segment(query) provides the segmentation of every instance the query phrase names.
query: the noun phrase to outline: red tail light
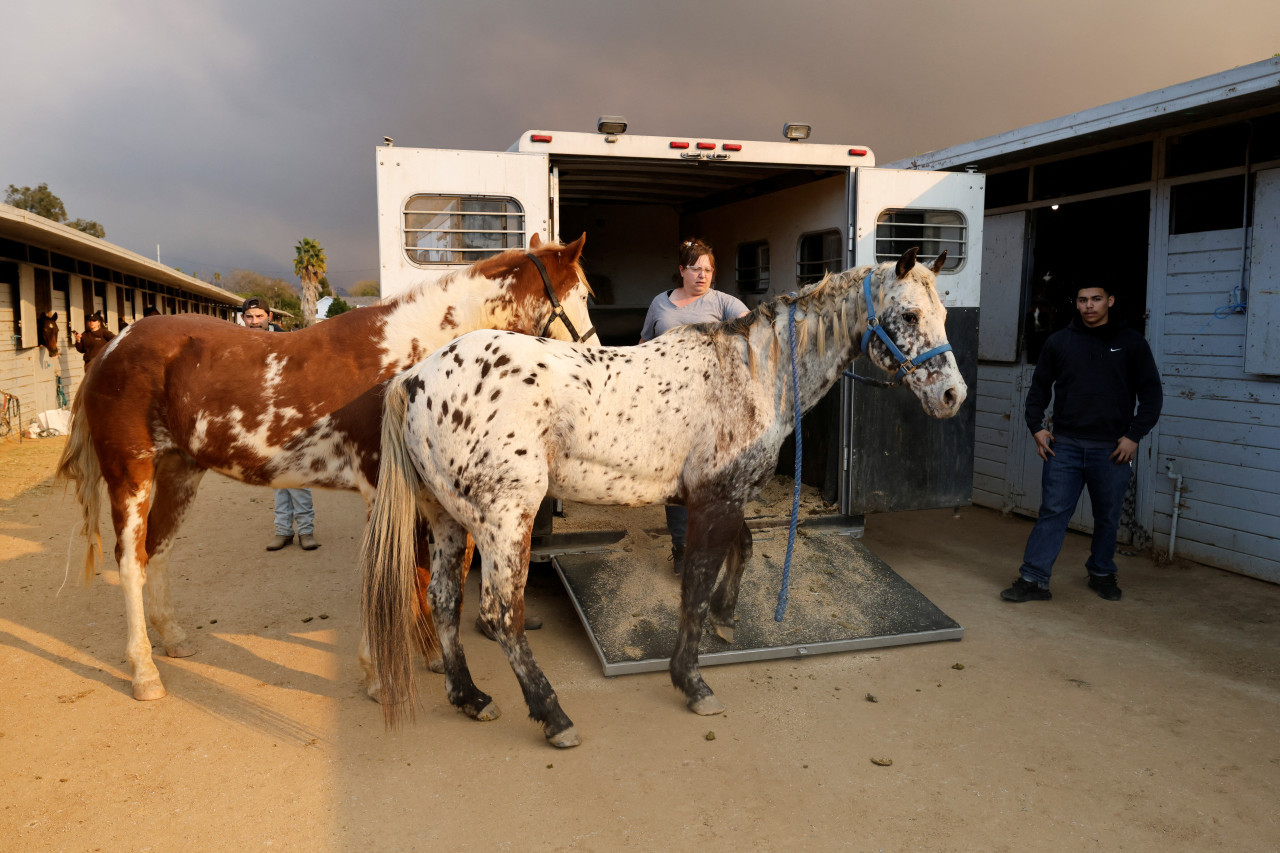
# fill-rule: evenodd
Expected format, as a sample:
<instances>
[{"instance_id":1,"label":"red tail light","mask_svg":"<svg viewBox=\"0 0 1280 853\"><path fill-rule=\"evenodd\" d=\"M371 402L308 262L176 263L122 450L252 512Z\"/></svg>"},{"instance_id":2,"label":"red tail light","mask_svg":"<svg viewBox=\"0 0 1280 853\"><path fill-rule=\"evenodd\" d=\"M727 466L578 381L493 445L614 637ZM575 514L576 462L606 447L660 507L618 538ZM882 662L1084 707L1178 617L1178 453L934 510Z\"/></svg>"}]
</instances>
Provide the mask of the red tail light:
<instances>
[{"instance_id":1,"label":"red tail light","mask_svg":"<svg viewBox=\"0 0 1280 853\"><path fill-rule=\"evenodd\" d=\"M852 156L864 156L868 153L867 149L863 148L850 148L848 153Z\"/></svg>"},{"instance_id":2,"label":"red tail light","mask_svg":"<svg viewBox=\"0 0 1280 853\"><path fill-rule=\"evenodd\" d=\"M722 146L723 150L730 151L741 151L742 147L741 144L731 143L724 143Z\"/></svg>"},{"instance_id":3,"label":"red tail light","mask_svg":"<svg viewBox=\"0 0 1280 853\"><path fill-rule=\"evenodd\" d=\"M714 150L716 147L714 143L706 142L698 142L696 146L699 150Z\"/></svg>"},{"instance_id":4,"label":"red tail light","mask_svg":"<svg viewBox=\"0 0 1280 853\"><path fill-rule=\"evenodd\" d=\"M551 143L552 139L551 135L539 134L531 134L530 140L533 142Z\"/></svg>"},{"instance_id":5,"label":"red tail light","mask_svg":"<svg viewBox=\"0 0 1280 853\"><path fill-rule=\"evenodd\" d=\"M689 143L680 141L670 141L670 148L675 149L689 149Z\"/></svg>"}]
</instances>

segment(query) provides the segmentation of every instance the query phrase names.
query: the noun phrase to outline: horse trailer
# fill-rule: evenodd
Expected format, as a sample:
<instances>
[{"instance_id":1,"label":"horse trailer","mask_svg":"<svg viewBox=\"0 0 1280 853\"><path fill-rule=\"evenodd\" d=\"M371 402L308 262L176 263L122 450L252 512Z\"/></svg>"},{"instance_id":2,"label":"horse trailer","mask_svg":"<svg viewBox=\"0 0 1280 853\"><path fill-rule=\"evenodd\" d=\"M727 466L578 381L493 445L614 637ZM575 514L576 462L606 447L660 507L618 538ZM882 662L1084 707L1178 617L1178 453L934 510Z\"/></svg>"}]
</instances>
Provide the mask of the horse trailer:
<instances>
[{"instance_id":1,"label":"horse trailer","mask_svg":"<svg viewBox=\"0 0 1280 853\"><path fill-rule=\"evenodd\" d=\"M967 385L976 385L984 175L876 168L874 154L866 146L712 139L688 136L637 136L602 118L599 133L531 130L503 152L398 147L390 140L376 151L381 286L384 298L502 251L527 247L533 234L565 241L588 235L582 265L594 294L591 316L604 345L637 344L648 305L657 294L674 286L677 244L687 236L701 237L716 250L717 286L751 306L819 280L826 272L889 261L914 245L925 264L948 252L936 284L947 315L947 333ZM802 428L802 480L839 508L831 528L859 533L865 513L968 505L971 501L975 418L972 404L951 420L931 420L906 388L882 388L845 378L806 416ZM854 373L885 378L862 356L853 366ZM794 444L783 448L779 471L793 472Z\"/></svg>"}]
</instances>

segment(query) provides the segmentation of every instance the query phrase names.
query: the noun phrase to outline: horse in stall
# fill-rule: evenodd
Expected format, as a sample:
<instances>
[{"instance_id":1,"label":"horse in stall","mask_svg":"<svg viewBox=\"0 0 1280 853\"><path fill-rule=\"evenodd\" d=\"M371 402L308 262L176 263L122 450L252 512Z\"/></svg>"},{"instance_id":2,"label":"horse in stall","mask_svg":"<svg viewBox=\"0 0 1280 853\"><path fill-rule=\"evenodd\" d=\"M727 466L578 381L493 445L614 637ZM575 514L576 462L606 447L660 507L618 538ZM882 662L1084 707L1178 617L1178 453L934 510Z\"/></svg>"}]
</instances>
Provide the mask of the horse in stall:
<instances>
[{"instance_id":1,"label":"horse in stall","mask_svg":"<svg viewBox=\"0 0 1280 853\"><path fill-rule=\"evenodd\" d=\"M412 662L414 529L423 515L434 532L429 600L443 652L448 699L475 720L494 720L499 709L472 681L457 632L469 533L482 555L482 617L495 627L531 712L551 744L574 747L580 739L531 653L522 625L532 519L544 494L590 504L623 505L682 503L689 507L689 536L681 585L679 632L670 666L671 679L693 712L707 716L724 710L699 673L697 654L706 615L731 626L744 546L750 548L743 508L773 474L780 446L793 427L793 404L807 411L863 350L884 370L896 370L932 417L954 416L968 393L945 335L945 312L934 285L946 253L930 267L917 263L914 248L894 262L830 275L795 296L777 297L734 321L683 326L637 347L582 347L493 332L475 332L460 338L389 383L385 406L380 483L362 548L364 614L389 726L413 712L416 695ZM711 597L720 566L732 548L739 556Z\"/></svg>"},{"instance_id":2,"label":"horse in stall","mask_svg":"<svg viewBox=\"0 0 1280 853\"><path fill-rule=\"evenodd\" d=\"M280 488L318 487L358 491L369 501L377 485L383 383L459 335L482 327L575 340L594 335L587 309L589 289L579 263L585 234L572 244L542 243L533 235L529 251L508 251L383 301L290 334L267 334L197 315L161 315L141 319L113 339L86 376L73 405L72 433L58 466L58 476L75 481L88 541L84 579L89 583L101 557L99 482L105 480L117 542L115 550L126 605L127 647L135 699L152 700L165 695L147 635L144 609L171 658L195 653L173 613L167 565L173 540L206 469L249 483ZM417 642L430 663L439 668L437 642L425 612ZM420 563L424 603L429 563ZM421 554L426 555L427 530L418 530ZM367 644L362 642L361 663L368 675ZM376 699L377 685L369 681L368 690Z\"/></svg>"},{"instance_id":3,"label":"horse in stall","mask_svg":"<svg viewBox=\"0 0 1280 853\"><path fill-rule=\"evenodd\" d=\"M37 339L40 345L45 347L50 358L56 357L59 351L58 342L59 331L58 326L58 314L54 312L46 312L39 315L37 322Z\"/></svg>"}]
</instances>

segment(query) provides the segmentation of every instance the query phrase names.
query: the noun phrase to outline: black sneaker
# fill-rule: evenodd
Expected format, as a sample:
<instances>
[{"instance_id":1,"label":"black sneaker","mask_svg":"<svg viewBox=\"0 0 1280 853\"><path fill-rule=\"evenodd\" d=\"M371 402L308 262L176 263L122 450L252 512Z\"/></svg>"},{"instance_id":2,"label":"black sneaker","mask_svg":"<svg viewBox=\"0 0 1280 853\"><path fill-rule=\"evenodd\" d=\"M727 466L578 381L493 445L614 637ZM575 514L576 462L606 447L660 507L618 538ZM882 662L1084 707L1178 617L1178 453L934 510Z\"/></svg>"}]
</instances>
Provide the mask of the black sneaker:
<instances>
[{"instance_id":1,"label":"black sneaker","mask_svg":"<svg viewBox=\"0 0 1280 853\"><path fill-rule=\"evenodd\" d=\"M1007 601L1018 603L1036 600L1050 600L1052 596L1050 590L1019 577L1014 581L1012 586L1001 593L1001 598Z\"/></svg>"},{"instance_id":2,"label":"black sneaker","mask_svg":"<svg viewBox=\"0 0 1280 853\"><path fill-rule=\"evenodd\" d=\"M1096 592L1098 596L1108 601L1119 601L1122 597L1122 591L1117 585L1116 574L1100 575L1089 574L1088 587Z\"/></svg>"}]
</instances>

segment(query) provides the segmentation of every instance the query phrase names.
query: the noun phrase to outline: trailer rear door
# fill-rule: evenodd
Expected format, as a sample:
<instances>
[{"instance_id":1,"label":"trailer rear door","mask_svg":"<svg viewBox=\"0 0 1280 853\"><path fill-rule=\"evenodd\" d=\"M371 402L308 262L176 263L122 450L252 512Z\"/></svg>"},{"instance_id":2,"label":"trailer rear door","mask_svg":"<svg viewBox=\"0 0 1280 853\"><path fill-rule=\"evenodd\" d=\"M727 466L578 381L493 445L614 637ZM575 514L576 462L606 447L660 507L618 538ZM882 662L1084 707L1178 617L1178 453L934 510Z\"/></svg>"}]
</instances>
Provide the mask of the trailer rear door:
<instances>
[{"instance_id":1,"label":"trailer rear door","mask_svg":"<svg viewBox=\"0 0 1280 853\"><path fill-rule=\"evenodd\" d=\"M384 298L506 249L526 247L533 233L550 240L550 177L547 153L493 152L384 147L376 149L381 285Z\"/></svg>"},{"instance_id":2,"label":"trailer rear door","mask_svg":"<svg viewBox=\"0 0 1280 853\"><path fill-rule=\"evenodd\" d=\"M969 399L956 417L941 422L926 416L917 398L903 386L889 390L842 379L841 440L843 455L841 511L847 514L966 505L971 502L977 369L978 323L985 177L979 174L855 168L849 197L851 267L896 259L909 246L920 246L920 258L928 263L945 248L949 258L938 280L939 293L948 312L946 327L958 363L970 391ZM853 368L860 375L881 376L880 371L860 356Z\"/></svg>"}]
</instances>

